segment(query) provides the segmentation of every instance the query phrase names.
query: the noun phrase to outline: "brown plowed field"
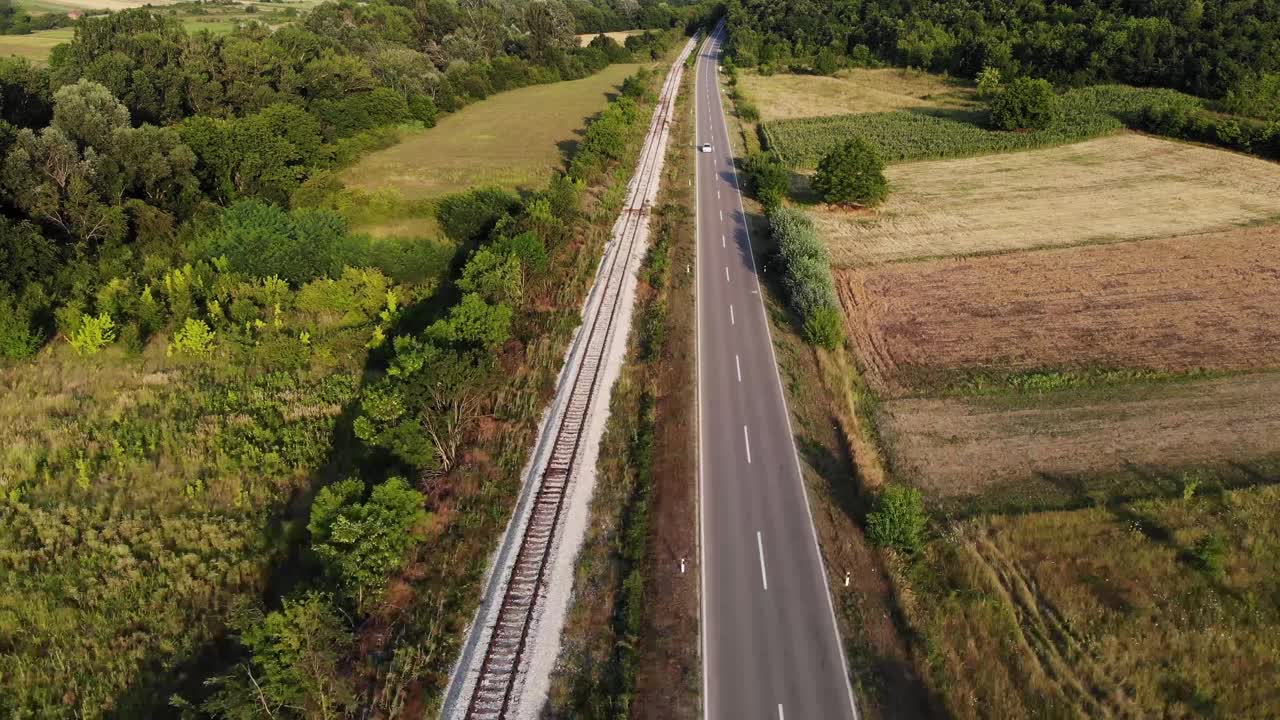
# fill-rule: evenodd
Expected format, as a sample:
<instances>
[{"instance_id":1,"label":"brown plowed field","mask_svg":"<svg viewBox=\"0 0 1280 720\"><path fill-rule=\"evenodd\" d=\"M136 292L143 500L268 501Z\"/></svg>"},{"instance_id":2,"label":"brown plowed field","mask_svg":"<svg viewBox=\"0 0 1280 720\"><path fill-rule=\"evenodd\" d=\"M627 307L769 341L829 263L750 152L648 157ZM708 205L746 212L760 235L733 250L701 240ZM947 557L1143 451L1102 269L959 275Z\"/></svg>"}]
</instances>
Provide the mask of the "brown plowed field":
<instances>
[{"instance_id":1,"label":"brown plowed field","mask_svg":"<svg viewBox=\"0 0 1280 720\"><path fill-rule=\"evenodd\" d=\"M1089 392L1076 399L1046 402L1030 397L1024 405L1012 405L1004 398L895 399L884 404L880 424L896 474L936 498L977 494L1014 482L1095 474L1133 466L1174 467L1187 464L1245 461L1280 451L1280 373L1257 374L1125 389L1110 396Z\"/></svg>"},{"instance_id":2,"label":"brown plowed field","mask_svg":"<svg viewBox=\"0 0 1280 720\"><path fill-rule=\"evenodd\" d=\"M873 383L892 394L903 393L915 379L956 369L1015 370L1077 367L1138 368L1171 371L1251 369L1280 366L1280 227L1270 226L1194 236L974 258L885 265L838 273L839 292L851 338Z\"/></svg>"}]
</instances>

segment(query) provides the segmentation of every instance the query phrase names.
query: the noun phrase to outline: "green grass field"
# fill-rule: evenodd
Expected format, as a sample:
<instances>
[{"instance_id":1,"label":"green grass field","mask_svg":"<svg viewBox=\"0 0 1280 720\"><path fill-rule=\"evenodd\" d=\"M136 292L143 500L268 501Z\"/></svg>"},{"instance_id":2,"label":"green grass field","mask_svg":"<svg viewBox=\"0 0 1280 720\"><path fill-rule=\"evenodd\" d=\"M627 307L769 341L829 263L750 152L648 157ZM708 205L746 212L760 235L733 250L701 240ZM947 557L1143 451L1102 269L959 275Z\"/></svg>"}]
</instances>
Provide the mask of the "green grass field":
<instances>
[{"instance_id":1,"label":"green grass field","mask_svg":"<svg viewBox=\"0 0 1280 720\"><path fill-rule=\"evenodd\" d=\"M0 56L16 56L25 58L42 65L47 62L49 53L54 46L70 41L74 34L74 28L59 28L59 29L37 32L26 35L8 35L0 36Z\"/></svg>"},{"instance_id":2,"label":"green grass field","mask_svg":"<svg viewBox=\"0 0 1280 720\"><path fill-rule=\"evenodd\" d=\"M580 80L528 87L495 95L442 118L436 127L408 135L402 142L367 156L342 174L341 179L348 187L368 191L391 188L399 191L408 200L434 197L480 185L496 185L513 189L539 189L574 147L589 118L602 110L626 77L640 66L622 63Z\"/></svg>"}]
</instances>

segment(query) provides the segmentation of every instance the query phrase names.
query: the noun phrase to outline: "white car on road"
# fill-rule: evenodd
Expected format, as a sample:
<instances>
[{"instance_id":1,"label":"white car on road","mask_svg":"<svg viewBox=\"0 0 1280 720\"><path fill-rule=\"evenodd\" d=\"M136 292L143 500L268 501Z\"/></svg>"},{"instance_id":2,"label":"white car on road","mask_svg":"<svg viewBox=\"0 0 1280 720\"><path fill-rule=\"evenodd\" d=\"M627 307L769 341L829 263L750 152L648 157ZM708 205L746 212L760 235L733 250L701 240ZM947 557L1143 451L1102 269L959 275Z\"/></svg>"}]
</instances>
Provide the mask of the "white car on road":
<instances>
[{"instance_id":1,"label":"white car on road","mask_svg":"<svg viewBox=\"0 0 1280 720\"><path fill-rule=\"evenodd\" d=\"M699 151L705 153L709 153L713 151L712 145L709 143L705 143L700 146Z\"/></svg>"}]
</instances>

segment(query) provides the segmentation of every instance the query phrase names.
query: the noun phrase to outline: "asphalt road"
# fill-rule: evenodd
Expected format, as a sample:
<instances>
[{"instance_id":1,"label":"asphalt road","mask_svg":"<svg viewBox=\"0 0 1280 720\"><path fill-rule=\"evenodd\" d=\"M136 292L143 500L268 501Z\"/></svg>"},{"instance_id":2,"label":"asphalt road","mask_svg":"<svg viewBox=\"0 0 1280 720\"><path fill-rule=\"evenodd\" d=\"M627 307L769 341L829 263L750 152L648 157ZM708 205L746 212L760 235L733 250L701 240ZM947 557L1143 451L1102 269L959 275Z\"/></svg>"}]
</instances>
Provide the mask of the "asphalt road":
<instances>
[{"instance_id":1,"label":"asphalt road","mask_svg":"<svg viewBox=\"0 0 1280 720\"><path fill-rule=\"evenodd\" d=\"M698 294L698 366L703 625L704 716L710 720L802 720L857 718L823 567L804 490L760 290L717 79L721 29L700 48L696 76L697 144L712 143L713 153L697 152Z\"/></svg>"}]
</instances>

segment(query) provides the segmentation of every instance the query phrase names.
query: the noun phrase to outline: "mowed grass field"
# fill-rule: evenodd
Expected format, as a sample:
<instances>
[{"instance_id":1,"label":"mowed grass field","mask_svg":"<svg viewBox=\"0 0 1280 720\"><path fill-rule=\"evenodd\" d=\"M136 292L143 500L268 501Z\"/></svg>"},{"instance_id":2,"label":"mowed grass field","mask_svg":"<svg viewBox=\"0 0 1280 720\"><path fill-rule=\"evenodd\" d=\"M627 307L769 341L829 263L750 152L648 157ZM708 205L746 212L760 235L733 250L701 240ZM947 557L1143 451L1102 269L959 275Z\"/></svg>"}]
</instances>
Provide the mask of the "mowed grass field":
<instances>
[{"instance_id":1,"label":"mowed grass field","mask_svg":"<svg viewBox=\"0 0 1280 720\"><path fill-rule=\"evenodd\" d=\"M347 187L368 191L390 188L399 191L408 201L434 197L482 185L496 185L512 189L541 188L570 153L589 119L601 111L621 86L621 82L641 65L619 63L585 79L523 88L498 94L443 117L436 127L412 134L393 146L366 156L342 174L341 179Z\"/></svg>"},{"instance_id":2,"label":"mowed grass field","mask_svg":"<svg viewBox=\"0 0 1280 720\"><path fill-rule=\"evenodd\" d=\"M930 108L941 109L970 109L977 106L972 85L915 70L892 68L843 70L836 76L798 75L781 73L767 76L744 72L740 78L742 88L759 109L762 122L795 118Z\"/></svg>"},{"instance_id":3,"label":"mowed grass field","mask_svg":"<svg viewBox=\"0 0 1280 720\"><path fill-rule=\"evenodd\" d=\"M839 272L837 282L849 333L871 380L894 395L946 382L948 370L1023 371L1051 368L1130 368L1176 372L1203 370L1244 370L1280 367L1280 226L1274 225L1193 236L968 258L881 265Z\"/></svg>"},{"instance_id":4,"label":"mowed grass field","mask_svg":"<svg viewBox=\"0 0 1280 720\"><path fill-rule=\"evenodd\" d=\"M0 36L0 56L15 56L25 58L37 64L47 64L49 54L53 47L62 43L70 42L74 35L74 28L58 28L58 29L35 32L25 35L6 35Z\"/></svg>"},{"instance_id":5,"label":"mowed grass field","mask_svg":"<svg viewBox=\"0 0 1280 720\"><path fill-rule=\"evenodd\" d=\"M1210 148L1129 133L1050 149L955 160L921 162L890 166L886 171L892 190L888 200L873 212L815 206L812 211L816 225L829 246L834 267L849 267L914 258L960 256L1044 247L1110 242L1196 233L1280 218L1280 164Z\"/></svg>"},{"instance_id":6,"label":"mowed grass field","mask_svg":"<svg viewBox=\"0 0 1280 720\"><path fill-rule=\"evenodd\" d=\"M1188 498L1150 500L1075 511L979 518L954 524L949 538L933 543L913 567L913 592L905 600L911 625L927 648L931 683L948 716L956 718L1274 718L1280 706L1280 579L1280 554L1271 551L1280 532L1280 486L1222 492L1208 484ZM1202 550L1212 537L1219 550Z\"/></svg>"}]
</instances>

